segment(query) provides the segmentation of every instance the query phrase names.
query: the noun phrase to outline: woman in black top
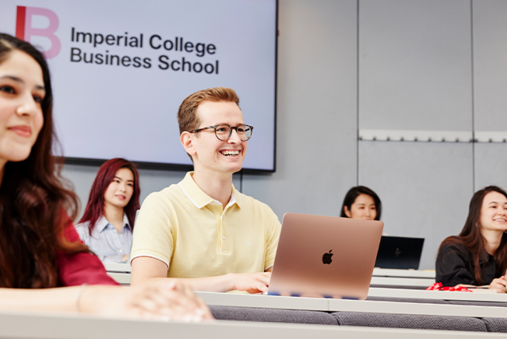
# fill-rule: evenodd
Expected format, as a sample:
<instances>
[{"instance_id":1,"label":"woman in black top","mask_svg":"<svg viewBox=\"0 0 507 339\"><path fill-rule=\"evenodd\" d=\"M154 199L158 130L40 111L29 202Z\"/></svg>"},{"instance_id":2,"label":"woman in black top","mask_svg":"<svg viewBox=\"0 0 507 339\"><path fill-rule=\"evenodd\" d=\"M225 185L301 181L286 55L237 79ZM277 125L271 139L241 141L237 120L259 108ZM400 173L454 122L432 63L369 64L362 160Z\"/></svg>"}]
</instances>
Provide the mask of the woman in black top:
<instances>
[{"instance_id":1,"label":"woman in black top","mask_svg":"<svg viewBox=\"0 0 507 339\"><path fill-rule=\"evenodd\" d=\"M441 283L445 286L454 286L459 284L476 285L489 285L489 288L503 293L507 293L507 282L505 278L505 271L507 267L507 234L503 233L507 231L507 193L499 187L489 186L476 192L470 201L469 213L463 229L459 236L452 236L445 239L440 246L436 262L436 281Z\"/></svg>"}]
</instances>

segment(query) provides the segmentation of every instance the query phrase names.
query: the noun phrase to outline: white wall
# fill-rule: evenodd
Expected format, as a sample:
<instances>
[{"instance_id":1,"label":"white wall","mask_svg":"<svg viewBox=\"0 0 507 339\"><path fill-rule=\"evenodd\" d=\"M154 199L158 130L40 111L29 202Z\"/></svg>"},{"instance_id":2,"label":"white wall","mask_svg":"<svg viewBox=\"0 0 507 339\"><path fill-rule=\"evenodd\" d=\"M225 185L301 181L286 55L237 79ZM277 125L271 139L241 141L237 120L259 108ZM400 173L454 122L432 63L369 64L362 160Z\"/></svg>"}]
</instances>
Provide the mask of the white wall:
<instances>
[{"instance_id":1,"label":"white wall","mask_svg":"<svg viewBox=\"0 0 507 339\"><path fill-rule=\"evenodd\" d=\"M244 175L243 192L269 204L281 219L285 211L338 216L345 191L359 183L369 186L379 194L383 202L383 217L386 232L392 235L421 236L426 238L421 268L433 269L436 250L443 237L460 232L466 218L468 203L474 191L486 185L495 184L506 187L507 143L358 141L358 130L392 131L414 135L428 131L438 131L443 136L456 132L493 134L507 137L507 97L504 92L507 81L507 20L507 2L499 0L413 0L279 0L278 76L277 97L277 170L274 174ZM142 200L149 193L178 182L185 174L180 171L161 171L141 170ZM63 172L74 184L77 192L84 204L98 167L67 165ZM239 187L239 176L235 175L235 185Z\"/></svg>"}]
</instances>

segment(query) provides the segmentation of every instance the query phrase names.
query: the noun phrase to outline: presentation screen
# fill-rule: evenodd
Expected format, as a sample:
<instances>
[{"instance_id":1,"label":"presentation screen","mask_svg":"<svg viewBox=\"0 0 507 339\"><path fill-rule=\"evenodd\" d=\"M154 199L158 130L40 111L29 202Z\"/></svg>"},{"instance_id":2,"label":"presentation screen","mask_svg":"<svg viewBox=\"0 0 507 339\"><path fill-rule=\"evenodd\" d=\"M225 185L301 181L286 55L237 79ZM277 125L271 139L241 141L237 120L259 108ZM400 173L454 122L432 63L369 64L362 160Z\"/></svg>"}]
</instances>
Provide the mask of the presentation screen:
<instances>
[{"instance_id":1,"label":"presentation screen","mask_svg":"<svg viewBox=\"0 0 507 339\"><path fill-rule=\"evenodd\" d=\"M43 51L48 61L52 76L54 95L54 110L56 130L66 159L104 160L120 156L144 164L191 165L191 161L181 146L176 115L179 106L185 97L199 90L219 86L232 88L238 93L245 123L254 126L252 138L248 142L248 150L244 165L244 169L275 171L275 118L277 5L276 0L170 0L156 1L110 0L106 1L30 0L18 1L2 0L0 15L0 31L11 34L30 42Z\"/></svg>"}]
</instances>

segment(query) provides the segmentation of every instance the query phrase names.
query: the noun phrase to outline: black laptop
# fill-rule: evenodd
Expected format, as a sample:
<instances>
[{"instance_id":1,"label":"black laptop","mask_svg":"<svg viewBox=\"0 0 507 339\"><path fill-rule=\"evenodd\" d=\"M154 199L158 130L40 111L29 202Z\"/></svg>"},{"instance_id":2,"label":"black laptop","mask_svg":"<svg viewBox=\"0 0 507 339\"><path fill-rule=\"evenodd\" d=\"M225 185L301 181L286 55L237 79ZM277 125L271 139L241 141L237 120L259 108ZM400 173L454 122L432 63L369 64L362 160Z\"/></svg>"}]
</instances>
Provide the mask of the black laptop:
<instances>
[{"instance_id":1,"label":"black laptop","mask_svg":"<svg viewBox=\"0 0 507 339\"><path fill-rule=\"evenodd\" d=\"M375 265L375 267L389 269L418 269L422 252L424 242L424 238L403 237L389 236L382 236L380 243Z\"/></svg>"}]
</instances>

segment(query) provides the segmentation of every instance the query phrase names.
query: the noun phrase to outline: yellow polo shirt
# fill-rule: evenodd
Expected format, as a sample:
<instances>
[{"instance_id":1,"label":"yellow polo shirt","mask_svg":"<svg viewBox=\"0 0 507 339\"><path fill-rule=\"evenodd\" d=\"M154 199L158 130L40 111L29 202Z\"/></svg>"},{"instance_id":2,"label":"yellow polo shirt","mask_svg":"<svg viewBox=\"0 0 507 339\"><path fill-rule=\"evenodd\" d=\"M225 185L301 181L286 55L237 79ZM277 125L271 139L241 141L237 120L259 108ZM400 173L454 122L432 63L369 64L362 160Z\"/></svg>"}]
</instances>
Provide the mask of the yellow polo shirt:
<instances>
[{"instance_id":1,"label":"yellow polo shirt","mask_svg":"<svg viewBox=\"0 0 507 339\"><path fill-rule=\"evenodd\" d=\"M262 272L273 265L281 227L278 218L267 205L241 193L232 186L232 193L230 201L224 210L221 204L204 193L191 177L193 172L189 172L179 184L170 186L159 192L150 194L143 203L134 227L131 259L142 256L152 257L162 261L168 265L168 277L191 278L223 275L229 273Z\"/></svg>"}]
</instances>

